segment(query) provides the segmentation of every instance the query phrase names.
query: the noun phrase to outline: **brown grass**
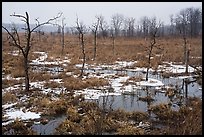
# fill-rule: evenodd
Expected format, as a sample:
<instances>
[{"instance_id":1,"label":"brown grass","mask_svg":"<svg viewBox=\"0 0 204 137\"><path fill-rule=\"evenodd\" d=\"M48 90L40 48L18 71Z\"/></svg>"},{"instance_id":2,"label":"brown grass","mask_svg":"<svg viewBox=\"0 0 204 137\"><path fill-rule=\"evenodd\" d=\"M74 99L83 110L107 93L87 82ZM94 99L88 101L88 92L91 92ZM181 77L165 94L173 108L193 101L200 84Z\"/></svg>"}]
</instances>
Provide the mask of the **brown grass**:
<instances>
[{"instance_id":1,"label":"brown grass","mask_svg":"<svg viewBox=\"0 0 204 137\"><path fill-rule=\"evenodd\" d=\"M63 78L64 85L66 88L66 89L71 91L72 90L78 90L88 88L93 88L107 85L108 83L108 81L104 79L98 78L92 77L94 78L90 78L83 80L82 80L79 78L72 77L68 77L64 79Z\"/></svg>"},{"instance_id":2,"label":"brown grass","mask_svg":"<svg viewBox=\"0 0 204 137\"><path fill-rule=\"evenodd\" d=\"M113 56L112 46L112 42L110 38L105 39L101 38L98 39L97 52L97 56L95 61L90 60L93 56L93 38L89 36L85 36L85 48L87 60L88 63L112 63L119 59L120 60L137 60L138 62L135 66L143 67L147 66L146 57L147 54L145 50L149 42L145 42L143 38L116 38L115 43L115 53ZM39 51L43 51L48 52L48 60L51 56L57 58L62 58L62 59L66 56L71 59L71 64L68 66L72 66L76 64L81 63L80 59L82 59L81 47L78 43L78 39L77 36L65 35L65 47L63 56L61 53L61 47L58 36L53 37L49 34L45 34L42 38L46 40L44 41L42 40L37 43L34 43L32 47L30 52ZM180 38L159 38L156 42L160 45L161 49L153 49L153 57L154 57L151 61L151 65L155 70L159 64L161 64L161 61L167 61L178 62L182 61L183 57L183 40ZM13 47L5 45L9 43L4 43L3 50L3 65L6 69L5 71L12 74L15 67L14 64L20 64L15 61L13 62L11 61L19 57L12 57L5 53L15 48ZM191 48L190 56L195 57L202 57L202 39L197 38L188 39L188 44ZM195 58L190 60L190 64L202 64L201 59ZM36 58L37 54L30 54L29 58L32 59ZM19 69L15 69L16 74L20 74ZM156 57L155 54L160 54L160 57ZM50 44L55 40L55 44ZM23 61L20 58L18 59ZM21 66L23 65L18 65Z\"/></svg>"},{"instance_id":3,"label":"brown grass","mask_svg":"<svg viewBox=\"0 0 204 137\"><path fill-rule=\"evenodd\" d=\"M58 127L58 134L69 134L70 131L73 134L96 134L101 132L99 131L112 131L118 134L143 134L143 132L129 124L124 124L130 119L139 122L147 118L146 114L142 114L138 112L130 113L125 112L122 110L118 110L111 112L104 116L101 110L97 106L96 104L83 103L79 105L80 99L82 97L75 98L69 94L64 93L59 95L59 100L51 100L48 95L43 95L33 90L32 93L33 96L23 103L19 103L19 105L29 107L34 106L37 111L42 110L45 115L52 115L67 114L68 118ZM137 61L139 62L132 67L143 67L147 66L146 57L147 53L146 48L148 45L143 38L116 38L114 56L112 49L112 41L110 38L102 39L104 38L98 39L97 52L96 60L92 62L93 52L93 37L87 36L85 34L85 41L86 63L93 64L91 63L102 64L113 64L116 60L129 61ZM167 125L168 129L163 129L163 133L168 134L202 134L202 103L194 99L194 103L189 105L193 108L192 110L187 107L182 108L177 112L171 110L168 105L162 104L158 106L153 106L151 109L153 113L157 116L161 123ZM71 59L71 63L66 67L67 71L71 71L75 74L79 74L80 70L74 66L77 64L82 63L82 57L81 48L78 42L77 36L65 35L65 45L64 54L61 54L60 36L52 36L49 34L45 34L40 41L35 41L32 46L28 60L35 59L40 55L33 54L34 51L43 51L48 53L48 60L53 61L57 58L63 59L66 56ZM153 58L151 61L151 67L155 69L164 61L179 62L183 60L183 40L180 38L158 38L157 43L161 49L153 49ZM19 50L14 47L9 46L8 43L3 41L2 56L2 65L5 75L10 74L14 77L23 76L23 68L22 55L14 56L7 54L14 50ZM82 80L74 77L65 75L66 72L64 72L54 78L62 78L63 86L69 91L87 88L93 88L107 85L108 82L104 79L92 78ZM47 81L47 87L59 87L58 83L48 81L55 77L46 72L32 72L30 68L30 81ZM188 45L191 46L190 57L202 57L202 38L193 38L188 40ZM4 93L2 100L3 103L10 102L15 102L17 99L14 93ZM14 123L15 134L21 134L20 128L26 131L28 130L21 124ZM202 58L190 59L190 65L201 65ZM16 81L8 81L4 80L3 86L6 87L10 84L16 84ZM83 109L83 113L79 114L77 105ZM31 132L24 132L23 134L31 134ZM156 57L155 55L159 54L162 56ZM126 122L121 124L121 120ZM139 79L131 79L136 81ZM49 58L54 56L54 59ZM166 73L167 77L170 75ZM100 122L101 127L98 126Z\"/></svg>"},{"instance_id":4,"label":"brown grass","mask_svg":"<svg viewBox=\"0 0 204 137\"><path fill-rule=\"evenodd\" d=\"M158 122L161 123L162 123L167 126L166 128L162 129L161 128L161 132L169 135L202 135L202 102L200 99L196 98L189 98L189 102L187 106L183 106L178 110L180 111L174 111L169 108L168 105L162 104L152 107L152 111L157 115L160 121Z\"/></svg>"},{"instance_id":5,"label":"brown grass","mask_svg":"<svg viewBox=\"0 0 204 137\"><path fill-rule=\"evenodd\" d=\"M9 131L12 130L13 130L12 133L12 135L36 135L37 133L33 131L30 127L26 127L28 126L23 122L18 119L15 120L15 121L10 124L8 125L10 126L5 127L3 131L2 129L2 131L4 135L10 135Z\"/></svg>"},{"instance_id":6,"label":"brown grass","mask_svg":"<svg viewBox=\"0 0 204 137\"><path fill-rule=\"evenodd\" d=\"M121 127L117 129L116 135L144 135L144 130L140 128L138 128L134 126L128 125L123 125L125 126L121 126Z\"/></svg>"},{"instance_id":7,"label":"brown grass","mask_svg":"<svg viewBox=\"0 0 204 137\"><path fill-rule=\"evenodd\" d=\"M2 97L2 104L11 103L15 103L18 99L15 94L10 92L7 92L3 94Z\"/></svg>"}]
</instances>

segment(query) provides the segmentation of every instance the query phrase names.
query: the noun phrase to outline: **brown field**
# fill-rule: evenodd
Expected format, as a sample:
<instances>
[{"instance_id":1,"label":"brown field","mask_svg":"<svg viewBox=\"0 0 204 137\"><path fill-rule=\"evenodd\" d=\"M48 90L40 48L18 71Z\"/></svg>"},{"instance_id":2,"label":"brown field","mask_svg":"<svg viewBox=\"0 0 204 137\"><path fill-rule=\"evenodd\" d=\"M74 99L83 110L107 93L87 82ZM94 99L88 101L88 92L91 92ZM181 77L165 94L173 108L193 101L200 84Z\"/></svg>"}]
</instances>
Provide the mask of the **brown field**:
<instances>
[{"instance_id":1,"label":"brown field","mask_svg":"<svg viewBox=\"0 0 204 137\"><path fill-rule=\"evenodd\" d=\"M45 115L55 115L69 113L66 120L58 127L56 134L69 134L69 130L76 134L95 134L101 131L111 132L115 132L120 135L125 134L138 134L136 135L146 134L143 129L137 128L128 122L132 119L138 123L142 120L147 120L147 113L139 112L125 112L122 110L109 111L108 115L104 115L104 112L98 108L96 104L92 102L83 102L82 96L70 96L71 93L60 93L58 100L51 100L50 94L45 95L40 92L39 89L32 89L31 92L27 101L17 104L17 106L26 106L27 108L31 107L33 111L41 112ZM69 72L73 72L73 74L80 74L80 70L74 66L82 63L82 54L80 45L77 36L65 35L65 46L63 54L59 36L52 36L49 34L44 34L40 41L36 35L32 44L29 56L30 61L37 58L40 55L32 53L38 51L43 51L48 53L48 57L45 61L56 61L57 58L63 59L66 57L72 61L66 66L59 65L67 70L56 76L54 76L47 72L37 72L31 71L31 65L29 70L30 82L45 81L44 87L49 88L55 88L63 85L67 90L71 91L80 89L104 86L108 85L107 79L92 78L80 79L64 73ZM119 37L115 39L114 52L111 38L101 38L97 40L97 47L96 60L92 60L93 56L93 37L86 35L85 38L86 63L91 64L112 64L116 61L139 61L134 67L138 66L143 67L147 66L147 48L150 43L143 38L131 38ZM167 129L159 130L155 129L149 133L154 135L165 134L178 134L182 135L191 134L202 134L202 110L202 104L199 100L193 99L192 100L196 104L189 103L189 106L194 107L192 111L187 108L182 108L177 112L172 111L164 107L164 105L153 106L151 111L157 115L160 121L153 121L156 122L164 123L167 125ZM180 63L183 59L183 42L182 38L157 38L157 48L153 49L153 58L151 61L151 67L155 69L165 61L170 62L175 62ZM21 77L24 75L23 66L23 60L22 53L15 56L11 55L10 52L19 50L15 47L9 46L9 44L6 40L6 34L2 34L2 75L6 75L11 74L11 77ZM188 38L188 47L190 47L190 65L201 66L202 64L202 38ZM20 89L13 92L4 93L2 100L3 103L14 102L18 100L19 94L24 94ZM35 134L20 121L17 119L13 124L13 129L23 133L21 134ZM15 80L2 79L2 86L6 88L10 86L24 82L25 79ZM51 81L49 79L61 78L63 83L63 84ZM78 113L78 107L84 108L85 112L81 114ZM174 118L178 116L178 124L175 124ZM137 81L141 78L132 78L131 80ZM3 127L2 131L4 132L9 129ZM99 122L102 127L97 127ZM199 122L196 126L195 120ZM163 109L166 109L165 114ZM23 132L22 126L25 130Z\"/></svg>"},{"instance_id":2,"label":"brown field","mask_svg":"<svg viewBox=\"0 0 204 137\"><path fill-rule=\"evenodd\" d=\"M144 61L146 58L147 52L146 50L149 43L142 38L129 38L119 37L115 39L114 52L113 56L113 47L111 38L101 38L97 40L97 45L96 60L94 61L90 60L93 58L93 36L85 36L85 42L86 62L90 64L91 63L112 63L117 60L131 60ZM37 51L41 51L48 52L48 58L51 57L55 58L60 57L68 56L68 58L71 58L71 64L81 63L82 62L78 59L82 59L81 48L79 44L78 37L76 36L65 35L65 46L63 55L61 54L62 48L60 44L60 36L53 36L46 34L42 36L40 42L38 38L34 39L30 53L29 59L35 58L36 54L32 54L31 52ZM161 55L159 58L158 56L151 62L158 63L164 61L181 62L183 58L183 42L182 38L157 38L157 48L153 48L153 57L157 54ZM7 54L13 50L19 50L15 47L9 46L7 42L4 42L6 38L4 33L3 35L3 46L2 51L3 67L5 66L8 72L11 68L16 62L16 64L22 65L17 61L21 61L20 57L13 57ZM187 41L188 41L187 46L191 48L190 57L202 57L202 38L188 38ZM195 65L202 65L202 58L190 58L190 64ZM15 68L19 66L15 66Z\"/></svg>"},{"instance_id":3,"label":"brown field","mask_svg":"<svg viewBox=\"0 0 204 137\"><path fill-rule=\"evenodd\" d=\"M62 48L60 44L60 36L51 36L50 34L46 34L41 36L40 41L37 36L34 36L29 55L29 60L35 59L40 55L32 53L38 51L43 51L48 53L47 61L57 61L54 59L63 59L66 57L71 60L68 66L62 66L66 71L58 75L57 78L62 78L65 86L70 90L75 89L82 89L85 87L89 87L93 85L100 85L100 84L101 80L93 79L88 82L92 85L87 85L87 79L81 83L79 79L74 78L70 78L64 73L69 72L73 72L73 74L79 74L80 70L77 68L75 68L75 64L82 64L82 56L81 47L79 43L78 37L73 35L65 35L65 47L62 55ZM121 61L138 61L133 67L147 67L147 50L150 43L143 38L135 38L117 37L115 40L114 51L114 55L113 52L112 38L97 38L97 45L96 60L92 60L93 56L93 52L94 44L93 37L89 35L85 35L85 43L86 63L91 64L95 63L98 64L113 64L116 60ZM156 69L158 65L165 61L172 62L181 62L183 58L183 42L182 38L157 38L157 44L153 51L153 57L154 57L151 61L151 68ZM14 56L11 55L12 51L18 51L17 48L9 45L8 41L6 41L6 35L4 32L2 35L3 40L2 44L2 70L5 75L9 74L13 77L24 77L23 60L22 53L19 52L18 55ZM190 55L190 60L188 64L198 66L202 65L202 38L188 38L187 41L188 41L187 45L191 48ZM46 80L47 82L45 86L52 85L53 88L59 85L54 83L53 84L49 82L49 78L55 78L47 72L33 72L29 68L30 82ZM3 80L3 86L7 87L16 83L14 80ZM79 81L77 82L82 84L76 84L76 81ZM101 83L101 85L107 85L102 83L106 81ZM74 82L69 83L70 80Z\"/></svg>"}]
</instances>

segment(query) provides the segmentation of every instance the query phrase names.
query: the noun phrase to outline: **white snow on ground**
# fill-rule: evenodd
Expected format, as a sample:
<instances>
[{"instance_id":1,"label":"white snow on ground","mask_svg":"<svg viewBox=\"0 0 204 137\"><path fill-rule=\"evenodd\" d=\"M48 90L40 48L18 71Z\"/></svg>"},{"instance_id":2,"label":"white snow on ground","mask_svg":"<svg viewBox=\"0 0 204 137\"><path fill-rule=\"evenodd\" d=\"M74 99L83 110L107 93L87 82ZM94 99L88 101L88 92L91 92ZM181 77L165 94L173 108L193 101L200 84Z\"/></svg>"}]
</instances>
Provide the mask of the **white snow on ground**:
<instances>
[{"instance_id":1,"label":"white snow on ground","mask_svg":"<svg viewBox=\"0 0 204 137\"><path fill-rule=\"evenodd\" d=\"M9 75L4 75L6 76L2 77L2 80L20 80L25 78L23 77L14 78L10 75L12 74L7 74Z\"/></svg>"},{"instance_id":2,"label":"white snow on ground","mask_svg":"<svg viewBox=\"0 0 204 137\"><path fill-rule=\"evenodd\" d=\"M82 65L84 64L76 64L75 66L78 68L82 68ZM85 63L84 66L84 68L87 68L89 65Z\"/></svg>"},{"instance_id":3,"label":"white snow on ground","mask_svg":"<svg viewBox=\"0 0 204 137\"><path fill-rule=\"evenodd\" d=\"M57 61L48 61L50 62L46 61L45 61L48 57L47 53L43 52L35 52L33 53L41 54L41 56L34 60L31 60L33 61L29 64L38 65L57 65L62 64L65 66L68 64L63 64L64 63L70 63L70 62L69 58L68 60L66 56L65 59L61 61L59 60L61 59L54 59Z\"/></svg>"},{"instance_id":4,"label":"white snow on ground","mask_svg":"<svg viewBox=\"0 0 204 137\"><path fill-rule=\"evenodd\" d=\"M17 50L15 50L7 54L10 54L14 56L19 56L17 55L21 54L21 51Z\"/></svg>"},{"instance_id":5,"label":"white snow on ground","mask_svg":"<svg viewBox=\"0 0 204 137\"><path fill-rule=\"evenodd\" d=\"M108 93L108 92L101 89L102 90L96 89L83 89L85 90L80 90L75 92L75 95L78 95L83 94L85 99L90 99L95 100L99 99L100 96L117 95L122 95L119 93Z\"/></svg>"},{"instance_id":6,"label":"white snow on ground","mask_svg":"<svg viewBox=\"0 0 204 137\"><path fill-rule=\"evenodd\" d=\"M90 65L85 63L84 68L88 69L86 68L97 70L107 69L114 70L120 69L130 66L134 65L134 64L138 62L136 61L116 61L115 64L108 64L110 65L104 64L100 64L96 66L96 64L92 65L94 64ZM77 68L81 68L82 66L82 64L77 64L75 65Z\"/></svg>"},{"instance_id":7,"label":"white snow on ground","mask_svg":"<svg viewBox=\"0 0 204 137\"><path fill-rule=\"evenodd\" d=\"M110 93L106 92L109 90L103 88L106 88L104 87L98 87L102 89L87 89L79 90L75 91L75 95L83 94L86 100L87 99L99 99L100 96L115 95L120 95L125 92L131 92L135 89L141 89L142 86L149 86L154 87L158 89L162 89L160 87L165 85L160 81L156 79L150 78L146 81L135 82L135 85L130 84L124 86L122 82L125 82L131 77L127 76L120 77L114 78L115 74L103 74L97 75L93 73L90 73L88 77L95 77L108 79L111 86L110 87L114 90ZM27 119L31 119L40 118L40 114L35 113L33 112L29 112L29 111L24 113L21 108L20 110L8 109L5 116L8 116L11 120L1 124L5 125L11 122L18 117L19 118L23 120ZM99 66L85 64L85 68L93 69L98 70L105 69L109 69L113 70L118 69L122 69L126 67L134 65L137 61L116 61L115 64L111 65L97 65ZM34 60L32 60L31 64L37 65L41 64L45 65L46 64L50 64L57 65L63 63L68 63L71 61L65 57L65 60L60 61L59 59L56 59L56 61L50 62L44 61L48 58L47 53L43 52L34 52L41 55L40 57ZM45 89L44 85L45 81L41 81L39 82L31 82L30 84L32 88L37 88L41 89L43 93L48 93L52 92L53 93L60 94L60 92L65 90L65 88L63 87L51 89L52 88L47 88ZM163 71L177 73L181 73L185 72L185 65L173 65L171 61L168 66L163 65L159 65L158 71ZM2 89L3 91L7 91L11 90L18 89L25 84L19 85L19 84L11 87ZM125 70L132 71L142 71L146 72L146 68L136 68L134 69L127 69ZM6 104L2 106L5 110L6 109L11 107L16 104ZM58 83L62 83L61 81L62 79L52 79L49 81L53 81ZM4 77L6 78L4 79L8 79L10 80L14 79L9 75ZM193 68L189 66L189 72L191 72L195 71L194 68ZM182 76L178 77L178 78L182 79L190 77L190 76ZM76 67L82 67L82 64L76 64ZM67 75L73 75L73 72L67 72ZM151 68L149 71L153 71Z\"/></svg>"},{"instance_id":8,"label":"white snow on ground","mask_svg":"<svg viewBox=\"0 0 204 137\"><path fill-rule=\"evenodd\" d=\"M147 70L147 68L143 67L139 68L141 67L137 67L133 69L126 69L127 71L138 72L146 72ZM152 72L154 70L150 68L149 71L150 72Z\"/></svg>"},{"instance_id":9,"label":"white snow on ground","mask_svg":"<svg viewBox=\"0 0 204 137\"><path fill-rule=\"evenodd\" d=\"M61 79L51 79L49 80L57 83L62 83L64 82L60 82L63 80Z\"/></svg>"},{"instance_id":10,"label":"white snow on ground","mask_svg":"<svg viewBox=\"0 0 204 137\"><path fill-rule=\"evenodd\" d=\"M107 65L91 65L85 64L85 68L88 69L86 68L97 70L108 69L115 70L120 69L124 69L125 67L129 67L135 64L136 63L138 62L136 61L116 61L115 64ZM162 71L174 73L185 73L186 66L184 65L174 65L173 62L163 62L165 63L169 65L170 66L163 65L159 65L157 70L158 72ZM142 67L143 68L137 67L133 69L127 69L125 70L132 71L139 71L146 72L148 68ZM188 72L190 73L195 71L195 69L190 66L188 66ZM81 68L82 66L82 64L76 64L76 67ZM149 70L150 72L154 71L151 67Z\"/></svg>"},{"instance_id":11,"label":"white snow on ground","mask_svg":"<svg viewBox=\"0 0 204 137\"><path fill-rule=\"evenodd\" d=\"M110 83L112 88L113 88L113 92L108 92L106 89L105 91L101 89L87 89L75 91L75 93L76 95L83 94L86 100L87 99L99 99L100 96L115 95L120 95L125 92L128 93L133 91L133 87L135 89L140 89L142 85L143 86L150 86L157 87L164 86L164 85L161 81L151 78L148 79L148 81L144 81L136 82L136 85L138 86L132 85L123 86L122 82L126 82L126 81L129 77L130 76L126 76L124 77L120 77L115 79L111 79Z\"/></svg>"},{"instance_id":12,"label":"white snow on ground","mask_svg":"<svg viewBox=\"0 0 204 137\"><path fill-rule=\"evenodd\" d=\"M121 93L121 89L123 85L121 82L127 82L125 81L131 77L128 76L124 76L126 77L120 77L112 80L111 84L113 89L114 89L114 92L119 93Z\"/></svg>"},{"instance_id":13,"label":"white snow on ground","mask_svg":"<svg viewBox=\"0 0 204 137\"><path fill-rule=\"evenodd\" d=\"M117 64L123 67L131 66L135 64L136 63L138 62L136 61L128 61L130 62L126 61L116 61L116 65Z\"/></svg>"},{"instance_id":14,"label":"white snow on ground","mask_svg":"<svg viewBox=\"0 0 204 137\"><path fill-rule=\"evenodd\" d=\"M7 104L9 103L2 105L2 108L6 109L11 107L17 104L17 102L15 103L11 103Z\"/></svg>"},{"instance_id":15,"label":"white snow on ground","mask_svg":"<svg viewBox=\"0 0 204 137\"><path fill-rule=\"evenodd\" d=\"M176 78L179 79L186 79L194 77L192 76L177 76ZM176 77L169 77L171 78L175 78Z\"/></svg>"},{"instance_id":16,"label":"white snow on ground","mask_svg":"<svg viewBox=\"0 0 204 137\"><path fill-rule=\"evenodd\" d=\"M11 120L10 121L2 123L2 125L6 125L12 122L17 118L19 118L21 120L35 119L40 118L40 114L41 116L40 112L38 115L37 113L28 111L24 113L22 110L23 109L17 110L9 109L13 111L6 112L5 117L9 117L7 118Z\"/></svg>"},{"instance_id":17,"label":"white snow on ground","mask_svg":"<svg viewBox=\"0 0 204 137\"><path fill-rule=\"evenodd\" d=\"M18 85L11 86L6 88L2 89L2 93L7 92L14 90L16 90L20 88L24 89L23 85L18 84Z\"/></svg>"},{"instance_id":18,"label":"white snow on ground","mask_svg":"<svg viewBox=\"0 0 204 137\"><path fill-rule=\"evenodd\" d=\"M172 62L168 63L170 66L160 65L159 64L158 71L162 71L176 73L185 73L186 69L186 66L184 65L173 65L173 63ZM195 71L195 69L190 66L188 66L188 72L190 73Z\"/></svg>"},{"instance_id":19,"label":"white snow on ground","mask_svg":"<svg viewBox=\"0 0 204 137\"><path fill-rule=\"evenodd\" d=\"M160 86L164 86L164 84L160 81L156 79L150 78L148 78L148 81L144 81L136 82L137 86L148 86L153 87Z\"/></svg>"},{"instance_id":20,"label":"white snow on ground","mask_svg":"<svg viewBox=\"0 0 204 137\"><path fill-rule=\"evenodd\" d=\"M79 90L75 91L75 94L78 95L83 94L85 99L99 99L100 96L115 95L121 95L122 91L121 89L123 84L120 82L124 82L130 77L128 76L124 77L120 77L115 79L111 79L110 82L112 89L113 87L113 92L108 92L108 90L106 89L104 90L102 86L101 89L89 89ZM107 74L106 75L107 77Z\"/></svg>"}]
</instances>

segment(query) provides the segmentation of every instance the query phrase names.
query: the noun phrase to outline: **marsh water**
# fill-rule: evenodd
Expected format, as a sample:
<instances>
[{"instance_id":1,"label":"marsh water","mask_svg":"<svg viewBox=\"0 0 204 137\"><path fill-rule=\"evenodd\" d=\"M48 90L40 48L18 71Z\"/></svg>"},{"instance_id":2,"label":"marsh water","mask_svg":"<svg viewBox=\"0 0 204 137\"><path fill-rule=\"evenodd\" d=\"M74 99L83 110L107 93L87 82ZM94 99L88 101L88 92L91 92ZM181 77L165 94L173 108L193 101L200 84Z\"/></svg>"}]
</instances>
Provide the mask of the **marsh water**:
<instances>
[{"instance_id":1,"label":"marsh water","mask_svg":"<svg viewBox=\"0 0 204 137\"><path fill-rule=\"evenodd\" d=\"M175 110L178 110L180 105L185 104L187 98L190 97L197 97L202 98L202 87L196 82L192 82L188 84L185 80L177 77L164 78L158 74L153 75L152 73L148 73L150 78L154 78L163 82L165 86L171 86L176 87L178 91L176 95L170 98L163 92L159 91L154 87L150 87L143 89L138 89L132 92L135 94L126 94L116 95L106 96L102 96L97 100L92 100L90 101L95 101L100 105L98 106L103 107L107 109L123 109L126 111L138 111L145 112L147 111L149 106L158 104L163 103L169 103L171 104L171 108ZM33 125L32 128L35 131L39 134L49 135L54 133L55 129L65 118L65 116L60 116L50 121L46 124L45 125L39 124ZM138 72L125 70L126 71L106 70L89 70L91 69L84 71L87 73L93 73L114 74L126 74L131 77L135 76L139 76L145 72L136 71ZM147 95L152 97L154 101L148 102L150 101L143 101L138 98L142 97L146 97ZM189 80L192 81L195 79L191 77L190 76Z\"/></svg>"},{"instance_id":2,"label":"marsh water","mask_svg":"<svg viewBox=\"0 0 204 137\"><path fill-rule=\"evenodd\" d=\"M147 111L148 107L151 105L156 105L162 103L171 103L172 105L172 109L178 109L179 105L185 104L187 98L190 97L197 97L202 98L202 90L201 85L200 85L196 82L194 78L190 77L188 79L187 77L188 81L195 81L189 83L185 82L186 79L175 77L165 78L159 75L160 74L153 75L152 73L148 73L150 78L154 78L161 81L166 86L170 86L176 88L177 92L174 97L168 97L162 90L158 90L154 87L147 87L144 89L140 89L132 90L133 94L127 95L111 96L103 97L103 96L99 98L98 103L102 106L104 105L104 101L105 99L105 104L107 108L114 109L123 109L126 111L140 111L144 112ZM131 77L142 75L140 74L144 72L126 71L110 71L105 70L104 73L106 72L111 73L117 74L119 73L124 74L124 73ZM154 101L150 102L142 101L138 98L142 97L146 97L147 95L152 97Z\"/></svg>"}]
</instances>

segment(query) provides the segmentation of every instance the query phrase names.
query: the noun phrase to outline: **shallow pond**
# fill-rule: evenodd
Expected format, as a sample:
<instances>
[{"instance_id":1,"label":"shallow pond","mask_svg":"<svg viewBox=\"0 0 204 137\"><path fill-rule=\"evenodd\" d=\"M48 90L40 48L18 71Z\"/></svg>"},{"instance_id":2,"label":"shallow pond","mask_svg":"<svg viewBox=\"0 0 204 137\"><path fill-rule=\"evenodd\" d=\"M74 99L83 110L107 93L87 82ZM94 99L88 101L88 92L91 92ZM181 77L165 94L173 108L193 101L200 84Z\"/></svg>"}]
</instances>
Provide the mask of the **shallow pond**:
<instances>
[{"instance_id":1,"label":"shallow pond","mask_svg":"<svg viewBox=\"0 0 204 137\"><path fill-rule=\"evenodd\" d=\"M100 96L98 100L94 100L92 101L96 101L99 105L105 109L123 109L127 111L138 111L147 112L148 108L150 105L154 105L162 103L171 103L171 105L172 109L177 110L178 110L180 105L185 104L186 99L188 96L195 97L193 96L202 98L202 89L200 85L199 85L195 82L193 82L189 84L185 84L184 80L176 77L167 78L163 78L163 77L157 74L158 75L152 75L152 73L148 73L150 78L154 78L163 82L165 86L167 86L171 85L175 86L177 85L179 92L174 97L170 98L163 93L158 91L151 87L145 89L138 89L131 95L123 95L125 94L114 96L116 95L104 96ZM55 128L67 117L63 116L62 117L58 117L53 120L49 121L46 125L39 124L31 126L33 127L31 128L39 134L44 135L54 134ZM126 71L106 70L87 70L84 72L89 73L93 73L116 74L126 74L131 77L136 76L143 74L143 72ZM139 100L141 99L138 98L147 96L147 94L153 98L154 100L150 102ZM193 77L188 79L193 80ZM187 90L187 95L186 93Z\"/></svg>"},{"instance_id":2,"label":"shallow pond","mask_svg":"<svg viewBox=\"0 0 204 137\"><path fill-rule=\"evenodd\" d=\"M67 117L63 115L58 117L57 117L51 120L46 124L38 123L34 124L31 126L32 130L37 132L38 135L50 135L54 133L56 128L58 127L60 123L64 121L66 118Z\"/></svg>"},{"instance_id":3,"label":"shallow pond","mask_svg":"<svg viewBox=\"0 0 204 137\"><path fill-rule=\"evenodd\" d=\"M101 107L105 104L107 108L116 109L123 109L127 111L143 111L143 112L147 111L148 107L151 105L156 105L162 103L171 103L172 105L172 109L177 109L179 105L184 104L185 104L186 98L189 97L197 97L202 98L202 89L200 85L196 82L194 82L187 84L182 78L178 77L163 78L163 77L158 74L154 75L150 72L149 74L149 78L154 78L162 82L166 86L171 86L175 88L176 87L178 91L175 96L170 98L171 97L166 96L165 93L160 92L153 87L149 87L145 90L141 89L135 89L134 94L128 95L108 96L104 97L104 96L99 97L99 98L98 102ZM136 76L144 75L144 72L138 71L127 71L129 70L124 71L108 70L96 70L98 71L92 70L87 70L86 72L92 73L94 71L95 73L114 74L126 74L131 77ZM155 101L149 102L139 100L139 97L143 97L147 96L147 94L151 96L154 100ZM192 81L194 80L191 76L188 80Z\"/></svg>"}]
</instances>

